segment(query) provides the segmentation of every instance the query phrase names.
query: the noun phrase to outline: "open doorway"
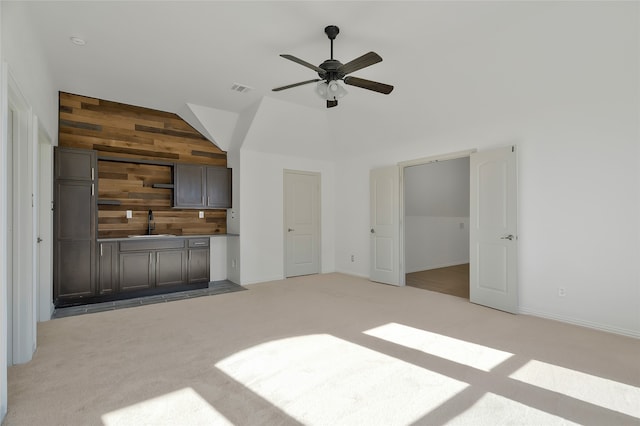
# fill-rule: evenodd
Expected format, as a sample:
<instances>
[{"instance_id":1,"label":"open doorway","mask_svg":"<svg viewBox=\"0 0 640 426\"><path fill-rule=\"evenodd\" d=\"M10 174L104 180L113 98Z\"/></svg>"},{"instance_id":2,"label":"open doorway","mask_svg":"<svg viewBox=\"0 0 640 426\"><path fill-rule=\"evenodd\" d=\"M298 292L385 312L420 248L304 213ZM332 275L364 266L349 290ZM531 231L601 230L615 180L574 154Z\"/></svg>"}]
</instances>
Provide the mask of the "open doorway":
<instances>
[{"instance_id":1,"label":"open doorway","mask_svg":"<svg viewBox=\"0 0 640 426\"><path fill-rule=\"evenodd\" d=\"M426 160L422 163L406 166L403 171L404 193L404 237L405 285L469 299L469 262L470 258L469 243L470 187L470 159L468 154L457 158Z\"/></svg>"}]
</instances>

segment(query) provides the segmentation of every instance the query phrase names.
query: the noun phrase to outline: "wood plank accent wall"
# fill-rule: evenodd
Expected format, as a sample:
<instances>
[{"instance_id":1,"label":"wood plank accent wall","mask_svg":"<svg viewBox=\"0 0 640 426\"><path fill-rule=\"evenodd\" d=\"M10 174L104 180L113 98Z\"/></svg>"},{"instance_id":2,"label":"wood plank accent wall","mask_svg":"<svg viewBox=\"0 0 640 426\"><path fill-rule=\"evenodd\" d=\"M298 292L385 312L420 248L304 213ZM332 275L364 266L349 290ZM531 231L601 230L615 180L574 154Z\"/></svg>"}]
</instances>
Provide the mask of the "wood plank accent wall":
<instances>
[{"instance_id":1,"label":"wood plank accent wall","mask_svg":"<svg viewBox=\"0 0 640 426\"><path fill-rule=\"evenodd\" d=\"M59 92L59 146L97 150L99 156L106 156L185 163L226 166L226 154L189 125L176 114L87 97Z\"/></svg>"},{"instance_id":2,"label":"wood plank accent wall","mask_svg":"<svg viewBox=\"0 0 640 426\"><path fill-rule=\"evenodd\" d=\"M100 156L165 163L182 163L226 166L226 153L207 140L187 123L175 114L66 93L59 92L59 146L64 147L96 150ZM226 210L205 210L204 219L198 219L198 210L172 209L173 189L153 188L153 184L171 184L173 180L173 167L169 165L159 165L130 162L98 161L98 200L120 203L117 205L98 204L98 238L105 238L144 234L147 232L148 209L153 211L156 234L192 235L226 233ZM133 210L133 219L126 219L126 210Z\"/></svg>"}]
</instances>

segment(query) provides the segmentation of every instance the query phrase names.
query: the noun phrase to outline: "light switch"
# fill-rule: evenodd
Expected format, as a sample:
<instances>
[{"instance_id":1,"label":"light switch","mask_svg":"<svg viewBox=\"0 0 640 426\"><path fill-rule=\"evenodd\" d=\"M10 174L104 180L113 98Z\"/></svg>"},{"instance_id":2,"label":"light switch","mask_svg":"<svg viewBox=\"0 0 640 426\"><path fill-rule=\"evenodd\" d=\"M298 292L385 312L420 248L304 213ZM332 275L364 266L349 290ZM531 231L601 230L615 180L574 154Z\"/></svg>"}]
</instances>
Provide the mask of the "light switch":
<instances>
[{"instance_id":1,"label":"light switch","mask_svg":"<svg viewBox=\"0 0 640 426\"><path fill-rule=\"evenodd\" d=\"M126 217L127 219L131 219L132 217L132 210L127 210L126 213Z\"/></svg>"},{"instance_id":2,"label":"light switch","mask_svg":"<svg viewBox=\"0 0 640 426\"><path fill-rule=\"evenodd\" d=\"M200 219L204 218L204 211L199 211L199 217Z\"/></svg>"}]
</instances>

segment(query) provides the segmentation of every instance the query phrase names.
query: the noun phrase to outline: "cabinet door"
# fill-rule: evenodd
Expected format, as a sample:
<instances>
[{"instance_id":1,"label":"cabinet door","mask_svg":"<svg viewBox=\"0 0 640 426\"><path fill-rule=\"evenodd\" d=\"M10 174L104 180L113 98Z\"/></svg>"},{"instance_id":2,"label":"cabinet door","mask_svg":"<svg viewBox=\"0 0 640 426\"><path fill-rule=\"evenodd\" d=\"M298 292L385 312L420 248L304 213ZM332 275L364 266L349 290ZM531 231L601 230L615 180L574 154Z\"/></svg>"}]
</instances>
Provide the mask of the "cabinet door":
<instances>
[{"instance_id":1,"label":"cabinet door","mask_svg":"<svg viewBox=\"0 0 640 426\"><path fill-rule=\"evenodd\" d=\"M94 296L96 292L95 235L96 235L95 170L97 163L96 151L90 150L55 148L55 183L54 198L55 202L54 217L54 299L57 305L59 299L70 299Z\"/></svg>"},{"instance_id":2,"label":"cabinet door","mask_svg":"<svg viewBox=\"0 0 640 426\"><path fill-rule=\"evenodd\" d=\"M186 267L186 252L183 250L175 250L173 251L160 251L156 252L156 286L160 287L165 286L185 284L187 280Z\"/></svg>"},{"instance_id":3,"label":"cabinet door","mask_svg":"<svg viewBox=\"0 0 640 426\"><path fill-rule=\"evenodd\" d=\"M174 168L174 203L175 207L184 207L201 208L205 206L206 166L196 165L176 164Z\"/></svg>"},{"instance_id":4,"label":"cabinet door","mask_svg":"<svg viewBox=\"0 0 640 426\"><path fill-rule=\"evenodd\" d=\"M206 206L209 208L231 208L231 169L224 167L219 167L209 166L207 169L206 196Z\"/></svg>"},{"instance_id":5,"label":"cabinet door","mask_svg":"<svg viewBox=\"0 0 640 426\"><path fill-rule=\"evenodd\" d=\"M210 260L209 249L197 249L188 249L188 283L204 282L208 282L210 278Z\"/></svg>"},{"instance_id":6,"label":"cabinet door","mask_svg":"<svg viewBox=\"0 0 640 426\"><path fill-rule=\"evenodd\" d=\"M119 277L120 291L127 291L147 289L153 287L154 282L153 253L152 251L141 252L119 253Z\"/></svg>"},{"instance_id":7,"label":"cabinet door","mask_svg":"<svg viewBox=\"0 0 640 426\"><path fill-rule=\"evenodd\" d=\"M93 296L95 292L95 205L91 182L58 180L55 185L55 213L54 288L54 299L63 298L71 298Z\"/></svg>"},{"instance_id":8,"label":"cabinet door","mask_svg":"<svg viewBox=\"0 0 640 426\"><path fill-rule=\"evenodd\" d=\"M117 243L113 242L107 243L98 243L98 295L104 295L116 293L117 285Z\"/></svg>"},{"instance_id":9,"label":"cabinet door","mask_svg":"<svg viewBox=\"0 0 640 426\"><path fill-rule=\"evenodd\" d=\"M55 148L55 179L63 179L93 181L95 178L97 155L95 151L81 149Z\"/></svg>"}]
</instances>

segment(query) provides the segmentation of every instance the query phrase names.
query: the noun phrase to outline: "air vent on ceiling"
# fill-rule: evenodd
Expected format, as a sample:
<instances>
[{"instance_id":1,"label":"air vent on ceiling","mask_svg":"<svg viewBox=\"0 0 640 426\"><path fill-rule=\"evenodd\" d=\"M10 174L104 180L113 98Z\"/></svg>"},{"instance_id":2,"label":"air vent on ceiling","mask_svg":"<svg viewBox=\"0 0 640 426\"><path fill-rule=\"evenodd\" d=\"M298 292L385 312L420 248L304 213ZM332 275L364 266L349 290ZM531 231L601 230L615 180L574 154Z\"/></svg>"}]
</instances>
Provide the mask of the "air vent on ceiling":
<instances>
[{"instance_id":1,"label":"air vent on ceiling","mask_svg":"<svg viewBox=\"0 0 640 426\"><path fill-rule=\"evenodd\" d=\"M236 91L240 93L246 93L253 89L252 88L247 86L236 83L234 83L231 88L234 91Z\"/></svg>"}]
</instances>

